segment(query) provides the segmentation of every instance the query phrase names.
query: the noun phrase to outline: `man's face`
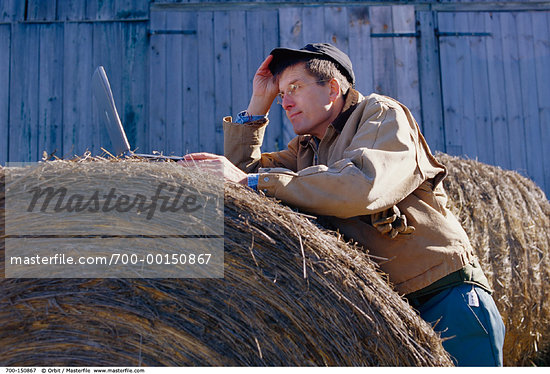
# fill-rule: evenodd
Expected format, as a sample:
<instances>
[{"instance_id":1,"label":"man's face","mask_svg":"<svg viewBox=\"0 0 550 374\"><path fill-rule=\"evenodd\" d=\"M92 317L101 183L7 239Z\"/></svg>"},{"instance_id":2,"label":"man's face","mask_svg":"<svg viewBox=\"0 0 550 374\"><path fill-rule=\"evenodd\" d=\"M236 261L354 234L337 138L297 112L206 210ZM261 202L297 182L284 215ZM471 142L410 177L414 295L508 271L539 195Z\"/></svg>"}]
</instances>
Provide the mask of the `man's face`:
<instances>
[{"instance_id":1,"label":"man's face","mask_svg":"<svg viewBox=\"0 0 550 374\"><path fill-rule=\"evenodd\" d=\"M317 83L317 78L309 74L305 68L305 63L300 63L285 69L279 78L279 92L283 93L284 97L282 101L282 106L294 129L294 132L298 135L310 134L322 138L333 117L334 106L330 99L331 87L329 82L324 82L323 85Z\"/></svg>"}]
</instances>

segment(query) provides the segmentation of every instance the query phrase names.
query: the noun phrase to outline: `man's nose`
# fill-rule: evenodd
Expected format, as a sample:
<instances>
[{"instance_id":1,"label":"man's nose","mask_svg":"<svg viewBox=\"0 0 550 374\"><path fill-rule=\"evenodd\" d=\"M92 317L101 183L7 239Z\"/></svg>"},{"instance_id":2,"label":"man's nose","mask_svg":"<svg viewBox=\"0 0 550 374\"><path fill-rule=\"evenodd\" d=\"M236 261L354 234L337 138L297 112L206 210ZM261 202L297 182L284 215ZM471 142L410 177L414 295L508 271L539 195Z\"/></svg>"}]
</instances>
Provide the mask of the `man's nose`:
<instances>
[{"instance_id":1,"label":"man's nose","mask_svg":"<svg viewBox=\"0 0 550 374\"><path fill-rule=\"evenodd\" d=\"M285 111L287 111L292 108L295 104L294 100L293 100L291 95L287 95L283 96L282 106Z\"/></svg>"}]
</instances>

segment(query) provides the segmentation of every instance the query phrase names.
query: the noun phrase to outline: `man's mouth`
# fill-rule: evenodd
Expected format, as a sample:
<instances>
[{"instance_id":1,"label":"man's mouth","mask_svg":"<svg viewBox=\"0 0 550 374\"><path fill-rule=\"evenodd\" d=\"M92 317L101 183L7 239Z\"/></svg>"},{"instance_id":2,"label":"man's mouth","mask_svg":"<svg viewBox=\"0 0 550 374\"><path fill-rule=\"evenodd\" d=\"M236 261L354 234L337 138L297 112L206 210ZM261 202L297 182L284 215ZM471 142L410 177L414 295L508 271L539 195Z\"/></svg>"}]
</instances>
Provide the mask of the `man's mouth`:
<instances>
[{"instance_id":1,"label":"man's mouth","mask_svg":"<svg viewBox=\"0 0 550 374\"><path fill-rule=\"evenodd\" d=\"M288 115L289 120L291 120L295 118L300 114L301 114L300 110L299 112L295 112L291 114Z\"/></svg>"}]
</instances>

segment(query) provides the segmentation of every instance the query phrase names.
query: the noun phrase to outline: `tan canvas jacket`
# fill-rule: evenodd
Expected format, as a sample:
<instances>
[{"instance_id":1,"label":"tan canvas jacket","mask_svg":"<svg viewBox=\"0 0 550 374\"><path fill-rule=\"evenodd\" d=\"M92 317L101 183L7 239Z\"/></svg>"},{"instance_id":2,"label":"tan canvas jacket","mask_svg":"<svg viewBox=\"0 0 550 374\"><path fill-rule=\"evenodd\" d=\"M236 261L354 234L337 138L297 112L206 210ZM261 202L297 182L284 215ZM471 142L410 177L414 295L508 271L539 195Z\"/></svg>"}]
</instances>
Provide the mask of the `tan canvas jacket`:
<instances>
[{"instance_id":1,"label":"tan canvas jacket","mask_svg":"<svg viewBox=\"0 0 550 374\"><path fill-rule=\"evenodd\" d=\"M326 217L330 223L348 238L357 241L374 255L386 259L380 262L381 269L388 274L397 291L403 294L414 292L463 267L474 259L474 255L468 237L458 221L446 207L447 198L441 183L447 171L433 156L408 108L391 98L374 94L365 98L354 89L347 96L342 113L328 128L318 147L312 136L298 136L290 141L286 150L262 154L260 150L268 120L263 120L243 125L232 122L232 117L224 117L224 138L225 156L246 173L259 173L258 189L282 201L303 211ZM393 239L381 234L370 223L369 215L392 207L397 206L416 230L410 235L399 235Z\"/></svg>"}]
</instances>

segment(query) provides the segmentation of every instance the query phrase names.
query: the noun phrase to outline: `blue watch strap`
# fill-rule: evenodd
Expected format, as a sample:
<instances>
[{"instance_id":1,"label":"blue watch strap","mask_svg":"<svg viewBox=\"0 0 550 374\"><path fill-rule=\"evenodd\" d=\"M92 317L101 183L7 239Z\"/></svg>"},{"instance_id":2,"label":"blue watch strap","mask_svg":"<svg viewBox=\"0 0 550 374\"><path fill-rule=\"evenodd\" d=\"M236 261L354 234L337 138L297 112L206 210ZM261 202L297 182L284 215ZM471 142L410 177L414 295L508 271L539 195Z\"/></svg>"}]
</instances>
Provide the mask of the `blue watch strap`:
<instances>
[{"instance_id":1,"label":"blue watch strap","mask_svg":"<svg viewBox=\"0 0 550 374\"><path fill-rule=\"evenodd\" d=\"M259 176L260 175L256 173L252 173L247 175L247 186L256 191L257 191Z\"/></svg>"},{"instance_id":2,"label":"blue watch strap","mask_svg":"<svg viewBox=\"0 0 550 374\"><path fill-rule=\"evenodd\" d=\"M256 115L250 115L246 110L238 113L235 122L241 124L246 124L246 123L264 119L268 118L266 117L268 116Z\"/></svg>"}]
</instances>

